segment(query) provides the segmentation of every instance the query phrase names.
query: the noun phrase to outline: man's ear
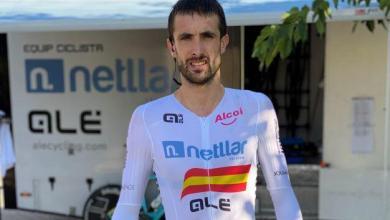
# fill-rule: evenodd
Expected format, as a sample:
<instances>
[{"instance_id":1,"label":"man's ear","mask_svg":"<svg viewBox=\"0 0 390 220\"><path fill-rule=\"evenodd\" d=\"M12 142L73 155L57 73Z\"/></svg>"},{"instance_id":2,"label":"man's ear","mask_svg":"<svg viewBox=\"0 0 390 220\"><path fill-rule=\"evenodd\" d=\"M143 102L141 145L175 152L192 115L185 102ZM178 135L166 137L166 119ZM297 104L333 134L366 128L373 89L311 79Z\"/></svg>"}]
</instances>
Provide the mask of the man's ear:
<instances>
[{"instance_id":1,"label":"man's ear","mask_svg":"<svg viewBox=\"0 0 390 220\"><path fill-rule=\"evenodd\" d=\"M167 49L168 49L170 53L173 58L176 58L176 49L174 44L173 41L171 41L168 37L166 40Z\"/></svg>"},{"instance_id":2,"label":"man's ear","mask_svg":"<svg viewBox=\"0 0 390 220\"><path fill-rule=\"evenodd\" d=\"M229 36L230 35L226 34L221 38L221 54L223 54L225 52L230 40Z\"/></svg>"}]
</instances>

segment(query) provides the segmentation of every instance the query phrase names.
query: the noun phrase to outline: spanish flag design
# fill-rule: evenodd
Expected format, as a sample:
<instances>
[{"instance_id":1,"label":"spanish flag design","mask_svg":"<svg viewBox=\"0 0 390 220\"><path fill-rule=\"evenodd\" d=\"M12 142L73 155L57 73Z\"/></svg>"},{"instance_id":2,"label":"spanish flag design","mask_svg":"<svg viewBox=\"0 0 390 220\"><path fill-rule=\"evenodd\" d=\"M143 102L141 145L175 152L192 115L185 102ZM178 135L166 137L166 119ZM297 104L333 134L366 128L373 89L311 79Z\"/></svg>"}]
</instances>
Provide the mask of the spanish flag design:
<instances>
[{"instance_id":1,"label":"spanish flag design","mask_svg":"<svg viewBox=\"0 0 390 220\"><path fill-rule=\"evenodd\" d=\"M222 167L209 169L195 168L188 170L185 174L182 193L181 198L185 196L190 194L210 191L217 192L224 192L228 193L245 191L247 183L248 175L251 165L245 165Z\"/></svg>"}]
</instances>

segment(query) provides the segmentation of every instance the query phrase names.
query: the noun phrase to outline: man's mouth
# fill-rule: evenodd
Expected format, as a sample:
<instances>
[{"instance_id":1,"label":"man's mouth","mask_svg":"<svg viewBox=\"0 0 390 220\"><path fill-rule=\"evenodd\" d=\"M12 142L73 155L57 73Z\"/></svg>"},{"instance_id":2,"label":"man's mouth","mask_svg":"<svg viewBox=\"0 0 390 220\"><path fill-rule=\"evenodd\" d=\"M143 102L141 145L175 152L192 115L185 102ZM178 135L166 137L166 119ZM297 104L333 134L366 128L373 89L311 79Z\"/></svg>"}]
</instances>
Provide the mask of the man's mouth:
<instances>
[{"instance_id":1,"label":"man's mouth","mask_svg":"<svg viewBox=\"0 0 390 220\"><path fill-rule=\"evenodd\" d=\"M199 61L194 61L190 62L190 65L196 66L200 66L206 64L206 61L205 60L201 60Z\"/></svg>"},{"instance_id":2,"label":"man's mouth","mask_svg":"<svg viewBox=\"0 0 390 220\"><path fill-rule=\"evenodd\" d=\"M204 65L208 63L208 59L205 57L203 58L197 59L193 59L189 60L188 64L193 67L199 67Z\"/></svg>"}]
</instances>

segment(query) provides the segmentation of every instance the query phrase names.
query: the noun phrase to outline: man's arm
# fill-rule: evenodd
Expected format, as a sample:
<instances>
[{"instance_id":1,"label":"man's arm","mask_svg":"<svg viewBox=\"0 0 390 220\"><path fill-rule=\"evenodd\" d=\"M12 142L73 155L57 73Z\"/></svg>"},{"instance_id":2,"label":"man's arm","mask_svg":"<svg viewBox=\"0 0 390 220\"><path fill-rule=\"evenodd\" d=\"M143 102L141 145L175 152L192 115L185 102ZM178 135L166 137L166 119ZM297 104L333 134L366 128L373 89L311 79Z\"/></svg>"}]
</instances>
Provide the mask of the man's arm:
<instances>
[{"instance_id":1,"label":"man's arm","mask_svg":"<svg viewBox=\"0 0 390 220\"><path fill-rule=\"evenodd\" d=\"M125 165L122 177L122 186L120 196L113 216L113 220L138 220L139 211L143 198L149 175L151 174L152 170L151 147L151 142L144 120L144 106L136 109L133 114L129 126L127 140L127 152Z\"/></svg>"},{"instance_id":2,"label":"man's arm","mask_svg":"<svg viewBox=\"0 0 390 220\"><path fill-rule=\"evenodd\" d=\"M287 164L279 138L279 129L276 114L272 104L268 97L262 95L262 96L259 102L259 120L258 125L259 139L258 156L263 174L266 180L267 188L270 193L273 203L277 219L280 220L298 220L302 219L301 211L293 190L290 183Z\"/></svg>"}]
</instances>

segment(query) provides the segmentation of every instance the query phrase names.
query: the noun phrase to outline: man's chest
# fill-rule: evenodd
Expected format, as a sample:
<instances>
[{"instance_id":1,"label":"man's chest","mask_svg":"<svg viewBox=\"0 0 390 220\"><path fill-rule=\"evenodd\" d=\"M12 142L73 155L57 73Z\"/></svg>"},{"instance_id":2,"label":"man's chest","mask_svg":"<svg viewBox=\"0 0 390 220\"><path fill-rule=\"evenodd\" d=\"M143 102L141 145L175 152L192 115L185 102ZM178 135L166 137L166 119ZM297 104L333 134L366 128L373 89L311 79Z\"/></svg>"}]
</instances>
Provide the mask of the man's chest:
<instances>
[{"instance_id":1,"label":"man's chest","mask_svg":"<svg viewBox=\"0 0 390 220\"><path fill-rule=\"evenodd\" d=\"M229 171L231 167L241 167L245 170L250 164L256 164L256 154L258 147L258 142L256 130L256 123L253 123L254 119L250 111L240 107L229 111L224 111L215 114L209 117L202 118L183 112L173 112L162 114L162 120L150 126L150 134L153 146L152 151L152 156L154 160L154 165L159 171L160 178L175 180L184 180L185 176L192 175L190 171L196 169L200 172L208 173L213 172L214 169L225 170L224 174L229 175Z\"/></svg>"}]
</instances>

